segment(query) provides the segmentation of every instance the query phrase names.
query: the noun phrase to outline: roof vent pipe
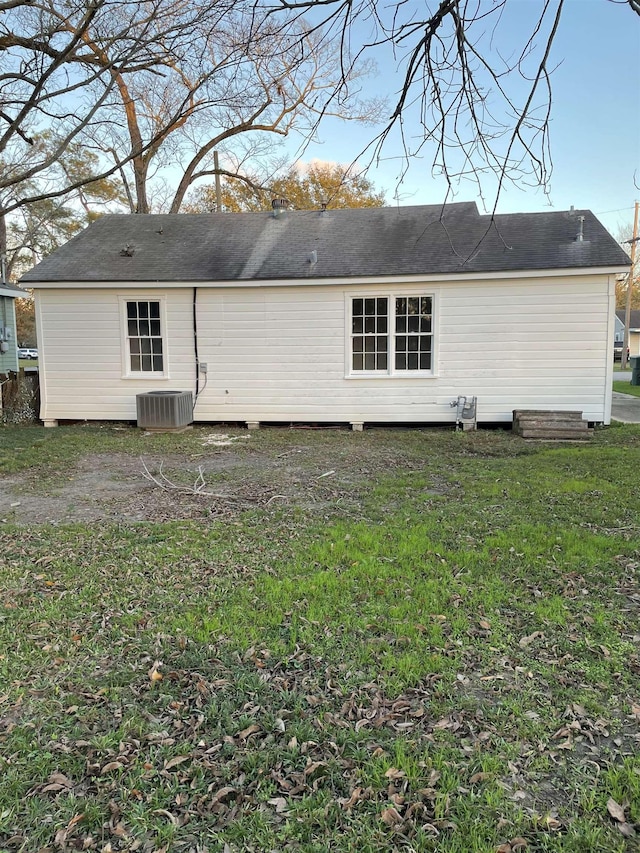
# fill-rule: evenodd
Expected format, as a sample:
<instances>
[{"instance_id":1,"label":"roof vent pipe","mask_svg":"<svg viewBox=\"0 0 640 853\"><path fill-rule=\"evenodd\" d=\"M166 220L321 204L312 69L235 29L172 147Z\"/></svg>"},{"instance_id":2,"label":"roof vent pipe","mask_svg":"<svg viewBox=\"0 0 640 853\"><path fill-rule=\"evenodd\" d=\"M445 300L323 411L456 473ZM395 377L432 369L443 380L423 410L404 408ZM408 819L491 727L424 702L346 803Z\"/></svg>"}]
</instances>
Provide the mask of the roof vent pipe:
<instances>
[{"instance_id":1,"label":"roof vent pipe","mask_svg":"<svg viewBox=\"0 0 640 853\"><path fill-rule=\"evenodd\" d=\"M579 230L575 240L578 242L584 242L584 222L585 216L578 216L579 226Z\"/></svg>"},{"instance_id":2,"label":"roof vent pipe","mask_svg":"<svg viewBox=\"0 0 640 853\"><path fill-rule=\"evenodd\" d=\"M274 216L278 216L289 207L290 203L287 199L283 198L274 198L271 203L274 214Z\"/></svg>"}]
</instances>

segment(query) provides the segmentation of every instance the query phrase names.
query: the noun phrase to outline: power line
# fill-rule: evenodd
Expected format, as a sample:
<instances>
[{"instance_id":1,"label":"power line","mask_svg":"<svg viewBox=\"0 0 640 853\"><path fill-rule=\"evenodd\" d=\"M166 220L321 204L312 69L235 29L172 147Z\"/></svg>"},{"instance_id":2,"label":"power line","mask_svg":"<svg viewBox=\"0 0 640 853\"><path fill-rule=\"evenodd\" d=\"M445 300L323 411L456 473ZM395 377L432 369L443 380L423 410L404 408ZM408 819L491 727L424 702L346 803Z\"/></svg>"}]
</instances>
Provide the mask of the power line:
<instances>
[{"instance_id":1,"label":"power line","mask_svg":"<svg viewBox=\"0 0 640 853\"><path fill-rule=\"evenodd\" d=\"M634 209L633 206L628 206L628 207L612 210L596 212L596 215L602 215L610 213L627 211L630 210Z\"/></svg>"}]
</instances>

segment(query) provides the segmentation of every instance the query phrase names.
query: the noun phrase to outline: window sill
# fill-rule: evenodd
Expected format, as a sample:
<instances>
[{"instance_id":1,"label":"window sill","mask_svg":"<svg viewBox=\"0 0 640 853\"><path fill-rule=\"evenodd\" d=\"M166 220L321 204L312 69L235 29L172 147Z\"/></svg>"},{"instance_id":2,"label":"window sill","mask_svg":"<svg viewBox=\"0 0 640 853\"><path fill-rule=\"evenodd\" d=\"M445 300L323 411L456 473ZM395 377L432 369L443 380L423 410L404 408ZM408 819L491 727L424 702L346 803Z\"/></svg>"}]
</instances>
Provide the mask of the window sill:
<instances>
[{"instance_id":1,"label":"window sill","mask_svg":"<svg viewBox=\"0 0 640 853\"><path fill-rule=\"evenodd\" d=\"M151 372L142 372L138 373L131 373L123 374L121 378L124 380L140 380L163 381L168 381L170 377L166 374L159 374Z\"/></svg>"},{"instance_id":2,"label":"window sill","mask_svg":"<svg viewBox=\"0 0 640 853\"><path fill-rule=\"evenodd\" d=\"M407 379L412 380L423 379L437 379L438 375L434 372L430 371L408 371L404 372L386 373L381 371L373 372L362 371L355 373L346 373L344 378L348 380L360 380L358 379L369 380L374 379L381 380L402 380Z\"/></svg>"}]
</instances>

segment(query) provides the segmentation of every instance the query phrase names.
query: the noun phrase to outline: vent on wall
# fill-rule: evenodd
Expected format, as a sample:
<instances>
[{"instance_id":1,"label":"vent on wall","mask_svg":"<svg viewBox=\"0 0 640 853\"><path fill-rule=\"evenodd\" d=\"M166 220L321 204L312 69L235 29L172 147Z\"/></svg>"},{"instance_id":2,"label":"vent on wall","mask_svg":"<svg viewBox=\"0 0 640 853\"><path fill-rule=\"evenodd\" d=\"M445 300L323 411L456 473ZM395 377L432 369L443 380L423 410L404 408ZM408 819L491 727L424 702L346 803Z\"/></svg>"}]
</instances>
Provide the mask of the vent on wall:
<instances>
[{"instance_id":1,"label":"vent on wall","mask_svg":"<svg viewBox=\"0 0 640 853\"><path fill-rule=\"evenodd\" d=\"M142 428L152 430L166 430L182 428L192 423L193 417L193 400L191 391L154 391L136 395L137 415L137 425Z\"/></svg>"}]
</instances>

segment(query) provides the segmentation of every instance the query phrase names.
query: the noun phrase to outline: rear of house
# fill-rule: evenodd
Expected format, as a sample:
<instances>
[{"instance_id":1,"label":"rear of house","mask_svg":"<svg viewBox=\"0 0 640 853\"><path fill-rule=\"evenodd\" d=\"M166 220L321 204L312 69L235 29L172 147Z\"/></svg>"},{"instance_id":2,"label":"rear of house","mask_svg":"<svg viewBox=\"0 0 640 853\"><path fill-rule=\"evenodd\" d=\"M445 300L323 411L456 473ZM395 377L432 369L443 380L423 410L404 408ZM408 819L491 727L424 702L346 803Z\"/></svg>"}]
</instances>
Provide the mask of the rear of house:
<instances>
[{"instance_id":1,"label":"rear of house","mask_svg":"<svg viewBox=\"0 0 640 853\"><path fill-rule=\"evenodd\" d=\"M615 276L629 266L627 257L590 212L480 216L474 204L401 208L244 214L106 216L25 275L24 283L36 291L43 421L50 426L63 419L135 420L137 395L158 390L191 391L196 422L292 423L405 424L451 423L457 416L452 404L461 396L476 397L478 422L511 422L514 409L580 410L588 422L610 422Z\"/></svg>"}]
</instances>

